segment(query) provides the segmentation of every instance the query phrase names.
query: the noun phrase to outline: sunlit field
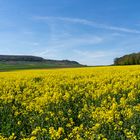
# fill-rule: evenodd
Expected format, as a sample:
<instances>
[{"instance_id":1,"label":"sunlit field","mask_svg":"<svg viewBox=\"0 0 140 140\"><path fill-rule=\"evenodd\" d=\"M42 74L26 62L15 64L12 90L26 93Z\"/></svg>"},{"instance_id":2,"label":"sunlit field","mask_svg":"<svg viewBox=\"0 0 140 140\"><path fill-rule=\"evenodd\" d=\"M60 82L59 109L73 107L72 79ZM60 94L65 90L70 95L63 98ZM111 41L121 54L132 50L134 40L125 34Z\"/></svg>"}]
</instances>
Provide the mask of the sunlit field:
<instances>
[{"instance_id":1,"label":"sunlit field","mask_svg":"<svg viewBox=\"0 0 140 140\"><path fill-rule=\"evenodd\" d=\"M119 67L111 66L109 67L99 67L81 68L65 69L43 70L35 70L7 72L1 72L0 75L0 140L12 140L16 139L29 140L127 140L135 140L140 139L140 66L127 66Z\"/></svg>"}]
</instances>

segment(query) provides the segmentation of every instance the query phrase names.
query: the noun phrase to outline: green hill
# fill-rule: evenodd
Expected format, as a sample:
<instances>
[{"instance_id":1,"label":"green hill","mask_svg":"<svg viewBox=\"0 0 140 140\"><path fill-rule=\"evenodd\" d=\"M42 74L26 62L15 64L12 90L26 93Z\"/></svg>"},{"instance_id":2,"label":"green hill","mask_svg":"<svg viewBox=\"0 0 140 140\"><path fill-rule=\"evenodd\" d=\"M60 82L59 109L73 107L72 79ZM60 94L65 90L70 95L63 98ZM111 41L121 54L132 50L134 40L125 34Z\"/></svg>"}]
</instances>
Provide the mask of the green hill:
<instances>
[{"instance_id":1,"label":"green hill","mask_svg":"<svg viewBox=\"0 0 140 140\"><path fill-rule=\"evenodd\" d=\"M138 53L134 53L125 55L119 58L115 58L114 61L114 65L139 65L140 63L140 52Z\"/></svg>"},{"instance_id":2,"label":"green hill","mask_svg":"<svg viewBox=\"0 0 140 140\"><path fill-rule=\"evenodd\" d=\"M57 68L74 67L79 67L84 66L75 61L65 60L55 60L45 59L41 57L34 56L18 55L0 55L0 71L10 70L25 69L35 69L52 68Z\"/></svg>"}]
</instances>

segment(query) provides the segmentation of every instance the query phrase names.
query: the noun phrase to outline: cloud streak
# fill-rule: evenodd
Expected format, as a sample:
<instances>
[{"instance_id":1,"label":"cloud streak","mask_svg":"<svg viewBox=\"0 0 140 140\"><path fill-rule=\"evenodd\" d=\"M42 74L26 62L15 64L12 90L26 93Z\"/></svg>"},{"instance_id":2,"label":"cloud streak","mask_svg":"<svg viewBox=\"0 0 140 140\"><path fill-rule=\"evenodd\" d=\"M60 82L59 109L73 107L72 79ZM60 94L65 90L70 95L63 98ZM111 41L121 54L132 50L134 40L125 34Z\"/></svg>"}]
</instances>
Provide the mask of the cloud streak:
<instances>
[{"instance_id":1,"label":"cloud streak","mask_svg":"<svg viewBox=\"0 0 140 140\"><path fill-rule=\"evenodd\" d=\"M63 37L61 39L57 36L51 40L50 41L46 46L48 47L46 47L40 51L37 52L37 55L42 56L46 56L51 58L55 58L57 57L62 55L63 54L59 55L61 54L59 53L64 53L64 55L69 48L69 53L72 53L73 49L77 48L78 49L77 47L85 46L87 45L91 46L93 45L102 43L103 39L103 38L97 36L85 35L84 36L76 37L77 36L67 38Z\"/></svg>"},{"instance_id":2,"label":"cloud streak","mask_svg":"<svg viewBox=\"0 0 140 140\"><path fill-rule=\"evenodd\" d=\"M97 36L85 35L83 36L75 37L77 36L66 38L64 37L60 39L59 37L53 38L54 39L50 42L49 46L55 48L68 48L84 45L92 45L99 44L103 42L103 38Z\"/></svg>"},{"instance_id":3,"label":"cloud streak","mask_svg":"<svg viewBox=\"0 0 140 140\"><path fill-rule=\"evenodd\" d=\"M76 50L77 49L73 50L74 53L76 57L74 58L77 58L77 61L78 59L80 63L90 65L99 65L108 64L112 64L113 62L114 56L118 55L119 53L120 55L120 51L116 49L112 50L102 50L98 51L98 50L93 51L89 51L89 50L86 51ZM111 59L106 59L107 57Z\"/></svg>"},{"instance_id":4,"label":"cloud streak","mask_svg":"<svg viewBox=\"0 0 140 140\"><path fill-rule=\"evenodd\" d=\"M83 56L91 58L100 58L109 56L113 56L120 53L116 52L114 51L116 50L104 51L84 51L84 52L80 50L74 50L75 53L80 56Z\"/></svg>"},{"instance_id":5,"label":"cloud streak","mask_svg":"<svg viewBox=\"0 0 140 140\"><path fill-rule=\"evenodd\" d=\"M103 24L98 23L94 21L90 20L77 18L61 17L44 16L37 16L35 17L34 18L34 19L39 20L46 21L44 20L51 21L56 21L56 20L60 21L69 22L77 24L81 24L94 27L101 29L116 31L124 32L127 33L140 34L140 31L135 29L133 29L122 27L111 26Z\"/></svg>"}]
</instances>

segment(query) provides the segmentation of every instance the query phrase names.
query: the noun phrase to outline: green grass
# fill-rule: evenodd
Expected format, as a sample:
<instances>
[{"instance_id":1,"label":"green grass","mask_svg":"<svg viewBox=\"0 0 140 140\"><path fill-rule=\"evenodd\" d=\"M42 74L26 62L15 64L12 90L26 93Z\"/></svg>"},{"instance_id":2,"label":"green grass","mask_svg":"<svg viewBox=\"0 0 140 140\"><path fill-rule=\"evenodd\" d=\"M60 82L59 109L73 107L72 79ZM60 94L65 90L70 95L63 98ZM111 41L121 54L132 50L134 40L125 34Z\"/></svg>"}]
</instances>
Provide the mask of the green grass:
<instances>
[{"instance_id":1,"label":"green grass","mask_svg":"<svg viewBox=\"0 0 140 140\"><path fill-rule=\"evenodd\" d=\"M10 71L17 70L32 69L46 69L55 68L59 68L74 67L80 67L77 65L65 65L51 64L36 62L22 62L12 63L4 62L0 62L0 71Z\"/></svg>"}]
</instances>

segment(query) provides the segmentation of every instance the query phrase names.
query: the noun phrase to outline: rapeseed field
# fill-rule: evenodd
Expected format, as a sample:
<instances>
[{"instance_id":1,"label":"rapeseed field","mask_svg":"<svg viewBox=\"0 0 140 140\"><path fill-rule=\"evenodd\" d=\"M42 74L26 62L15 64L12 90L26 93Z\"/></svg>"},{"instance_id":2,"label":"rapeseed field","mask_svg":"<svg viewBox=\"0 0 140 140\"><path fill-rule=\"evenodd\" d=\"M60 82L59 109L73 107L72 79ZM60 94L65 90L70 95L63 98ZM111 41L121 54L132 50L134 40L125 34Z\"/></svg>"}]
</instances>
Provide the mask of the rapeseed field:
<instances>
[{"instance_id":1,"label":"rapeseed field","mask_svg":"<svg viewBox=\"0 0 140 140\"><path fill-rule=\"evenodd\" d=\"M140 139L140 66L112 66L108 67L95 67L48 70L31 70L8 72L1 72L0 75L0 140L127 140L136 140Z\"/></svg>"}]
</instances>

